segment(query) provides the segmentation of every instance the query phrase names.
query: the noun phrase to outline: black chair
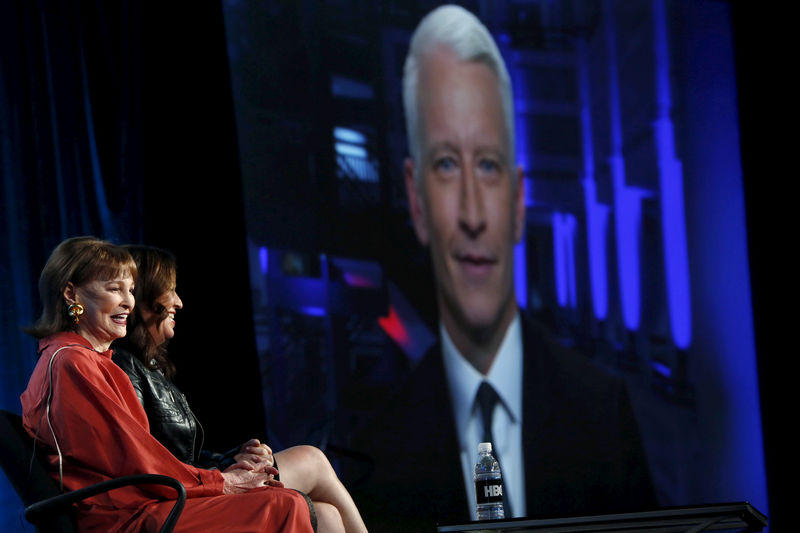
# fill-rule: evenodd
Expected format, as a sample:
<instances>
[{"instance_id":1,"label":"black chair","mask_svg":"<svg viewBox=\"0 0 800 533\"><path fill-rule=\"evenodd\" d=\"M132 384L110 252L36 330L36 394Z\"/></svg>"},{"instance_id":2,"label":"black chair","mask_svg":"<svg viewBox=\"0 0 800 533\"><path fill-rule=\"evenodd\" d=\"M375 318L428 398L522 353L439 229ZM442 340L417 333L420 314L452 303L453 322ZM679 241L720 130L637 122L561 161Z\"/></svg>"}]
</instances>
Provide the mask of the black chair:
<instances>
[{"instance_id":1,"label":"black chair","mask_svg":"<svg viewBox=\"0 0 800 533\"><path fill-rule=\"evenodd\" d=\"M171 511L160 529L160 533L170 533L174 528L185 505L186 491L182 484L176 479L166 476L154 474L130 475L102 482L73 491L62 493L58 485L49 475L45 463L38 455L34 456L34 442L22 425L21 417L14 413L0 409L0 463L8 478L25 505L25 518L42 533L59 532L78 532L74 515L74 504L92 496L121 487L139 484L155 484L169 486L176 490L178 497Z\"/></svg>"}]
</instances>

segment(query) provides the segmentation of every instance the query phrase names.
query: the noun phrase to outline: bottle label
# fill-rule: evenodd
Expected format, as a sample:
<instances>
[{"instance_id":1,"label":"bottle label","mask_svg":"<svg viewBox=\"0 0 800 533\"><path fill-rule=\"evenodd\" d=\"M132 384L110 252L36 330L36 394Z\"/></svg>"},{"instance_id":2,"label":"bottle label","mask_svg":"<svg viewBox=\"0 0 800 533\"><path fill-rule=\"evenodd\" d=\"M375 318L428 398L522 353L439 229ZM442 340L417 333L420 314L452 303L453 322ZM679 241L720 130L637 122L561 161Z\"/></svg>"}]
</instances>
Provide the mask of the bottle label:
<instances>
[{"instance_id":1,"label":"bottle label","mask_svg":"<svg viewBox=\"0 0 800 533\"><path fill-rule=\"evenodd\" d=\"M487 504L502 503L503 499L502 484L501 479L489 479L487 480L479 480L475 481L476 495L476 501L478 505Z\"/></svg>"}]
</instances>

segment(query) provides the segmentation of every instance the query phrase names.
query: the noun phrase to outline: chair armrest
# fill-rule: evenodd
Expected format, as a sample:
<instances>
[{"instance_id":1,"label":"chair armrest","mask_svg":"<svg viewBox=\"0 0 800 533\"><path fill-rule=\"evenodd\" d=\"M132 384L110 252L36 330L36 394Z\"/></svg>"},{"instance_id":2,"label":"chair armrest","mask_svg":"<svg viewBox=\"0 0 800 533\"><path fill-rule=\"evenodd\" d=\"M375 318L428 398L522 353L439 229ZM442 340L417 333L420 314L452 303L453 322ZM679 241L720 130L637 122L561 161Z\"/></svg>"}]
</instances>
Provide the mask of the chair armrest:
<instances>
[{"instance_id":1,"label":"chair armrest","mask_svg":"<svg viewBox=\"0 0 800 533\"><path fill-rule=\"evenodd\" d=\"M47 515L62 513L74 504L95 495L126 486L144 484L155 484L169 486L177 491L177 500L161 528L159 533L171 533L184 507L187 495L184 486L177 480L171 477L157 474L139 474L121 477L102 482L52 497L35 503L27 507L24 512L25 519L34 524L38 524L52 517Z\"/></svg>"}]
</instances>

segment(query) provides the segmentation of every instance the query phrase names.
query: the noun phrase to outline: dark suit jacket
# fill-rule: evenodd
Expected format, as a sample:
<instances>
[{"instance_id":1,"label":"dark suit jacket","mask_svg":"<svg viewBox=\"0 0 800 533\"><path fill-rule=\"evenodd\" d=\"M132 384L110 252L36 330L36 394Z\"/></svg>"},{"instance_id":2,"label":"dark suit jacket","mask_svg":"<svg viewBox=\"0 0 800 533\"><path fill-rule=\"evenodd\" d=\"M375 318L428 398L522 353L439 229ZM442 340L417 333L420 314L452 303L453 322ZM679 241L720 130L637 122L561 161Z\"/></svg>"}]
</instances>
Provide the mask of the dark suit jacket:
<instances>
[{"instance_id":1,"label":"dark suit jacket","mask_svg":"<svg viewBox=\"0 0 800 533\"><path fill-rule=\"evenodd\" d=\"M525 469L527 516L579 515L653 508L656 502L640 437L624 384L596 369L586 357L566 349L549 339L542 326L523 315L524 382L523 387L523 450ZM453 413L440 347L436 345L430 350L410 376L401 393L382 410L368 429L356 439L356 446L374 458L374 472L366 480L350 487L370 531L434 531L436 523L469 521L468 511Z\"/></svg>"}]
</instances>

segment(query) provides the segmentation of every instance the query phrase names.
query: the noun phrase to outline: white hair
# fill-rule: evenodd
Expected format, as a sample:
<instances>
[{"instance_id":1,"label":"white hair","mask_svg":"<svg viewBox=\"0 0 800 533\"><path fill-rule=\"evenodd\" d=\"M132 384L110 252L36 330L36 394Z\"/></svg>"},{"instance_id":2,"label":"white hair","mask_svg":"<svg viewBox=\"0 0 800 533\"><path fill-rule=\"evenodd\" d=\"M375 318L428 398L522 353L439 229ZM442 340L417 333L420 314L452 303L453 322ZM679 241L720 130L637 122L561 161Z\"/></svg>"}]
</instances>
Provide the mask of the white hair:
<instances>
[{"instance_id":1,"label":"white hair","mask_svg":"<svg viewBox=\"0 0 800 533\"><path fill-rule=\"evenodd\" d=\"M485 26L470 12L459 6L446 5L437 8L424 17L416 29L412 37L405 63L403 77L403 95L409 150L415 166L415 179L419 184L421 163L420 130L418 96L418 86L420 66L426 55L439 46L444 45L454 53L459 60L466 62L479 62L487 65L497 76L509 144L509 165L513 167L515 160L515 138L513 102L510 78L503 59L493 38Z\"/></svg>"}]
</instances>

